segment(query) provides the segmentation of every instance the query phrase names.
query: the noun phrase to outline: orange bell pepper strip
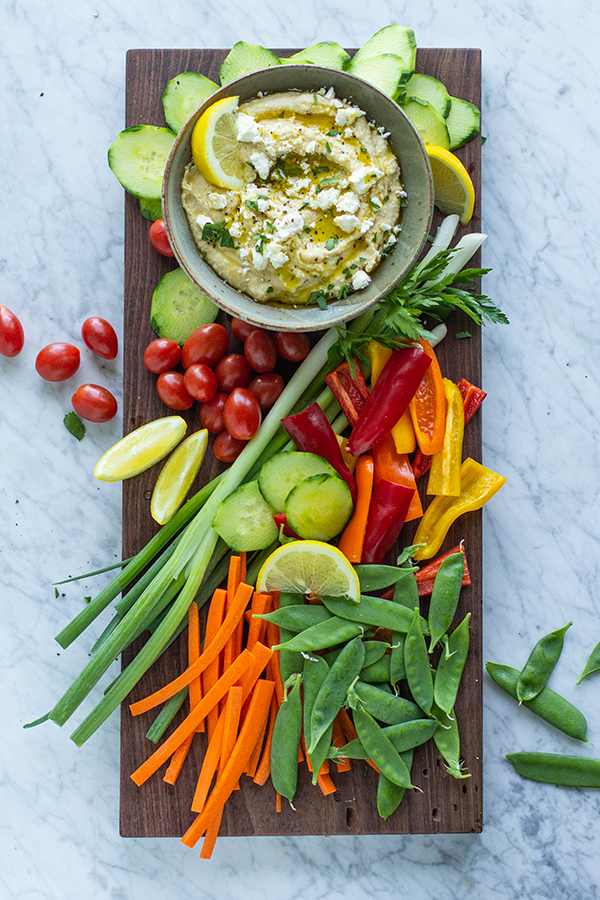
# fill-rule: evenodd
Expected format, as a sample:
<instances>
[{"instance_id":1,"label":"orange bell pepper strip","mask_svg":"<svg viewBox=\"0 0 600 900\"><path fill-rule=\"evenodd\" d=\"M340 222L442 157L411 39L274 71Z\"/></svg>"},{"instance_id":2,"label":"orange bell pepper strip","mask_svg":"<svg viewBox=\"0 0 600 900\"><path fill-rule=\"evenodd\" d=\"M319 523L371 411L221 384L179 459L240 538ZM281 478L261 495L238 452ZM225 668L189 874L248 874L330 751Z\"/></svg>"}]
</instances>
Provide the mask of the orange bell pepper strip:
<instances>
[{"instance_id":1,"label":"orange bell pepper strip","mask_svg":"<svg viewBox=\"0 0 600 900\"><path fill-rule=\"evenodd\" d=\"M416 439L409 408L393 427L391 431L397 452L403 454L412 453L416 447ZM368 351L371 362L371 388L372 390L385 364L391 357L392 349L383 347L372 339L368 346Z\"/></svg>"},{"instance_id":2,"label":"orange bell pepper strip","mask_svg":"<svg viewBox=\"0 0 600 900\"><path fill-rule=\"evenodd\" d=\"M357 498L353 514L342 534L339 543L339 548L351 563L360 563L364 539L366 531L374 480L374 464L373 457L367 453L358 458L355 473L357 488Z\"/></svg>"},{"instance_id":3,"label":"orange bell pepper strip","mask_svg":"<svg viewBox=\"0 0 600 900\"><path fill-rule=\"evenodd\" d=\"M463 400L459 389L455 383L444 377L443 382L446 401L446 419L442 446L433 456L428 479L427 494L459 497L461 491L460 469L462 460L462 452L464 429L464 413Z\"/></svg>"},{"instance_id":4,"label":"orange bell pepper strip","mask_svg":"<svg viewBox=\"0 0 600 900\"><path fill-rule=\"evenodd\" d=\"M440 449L443 439L446 414L446 403L442 375L435 353L429 342L421 338L418 342L425 354L431 358L431 363L424 376L409 406L411 416L418 445L423 454L432 455Z\"/></svg>"},{"instance_id":5,"label":"orange bell pepper strip","mask_svg":"<svg viewBox=\"0 0 600 900\"><path fill-rule=\"evenodd\" d=\"M416 486L416 482L408 456L397 452L393 436L389 434L373 447L373 456L375 471L375 486L382 479L412 488L414 492L405 521L409 521L419 518L423 515L422 504Z\"/></svg>"}]
</instances>

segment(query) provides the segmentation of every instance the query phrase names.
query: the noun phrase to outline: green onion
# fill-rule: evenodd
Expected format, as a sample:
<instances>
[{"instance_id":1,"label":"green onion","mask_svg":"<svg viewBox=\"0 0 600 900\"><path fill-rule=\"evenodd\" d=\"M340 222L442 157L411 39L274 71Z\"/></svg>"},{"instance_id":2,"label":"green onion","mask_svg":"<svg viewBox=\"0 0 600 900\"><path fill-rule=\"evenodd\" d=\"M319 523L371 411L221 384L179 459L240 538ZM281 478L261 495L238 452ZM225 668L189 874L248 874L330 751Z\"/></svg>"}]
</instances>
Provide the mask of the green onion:
<instances>
[{"instance_id":1,"label":"green onion","mask_svg":"<svg viewBox=\"0 0 600 900\"><path fill-rule=\"evenodd\" d=\"M172 697L165 703L147 732L146 737L152 742L156 744L161 738L188 696L188 688L187 686Z\"/></svg>"}]
</instances>

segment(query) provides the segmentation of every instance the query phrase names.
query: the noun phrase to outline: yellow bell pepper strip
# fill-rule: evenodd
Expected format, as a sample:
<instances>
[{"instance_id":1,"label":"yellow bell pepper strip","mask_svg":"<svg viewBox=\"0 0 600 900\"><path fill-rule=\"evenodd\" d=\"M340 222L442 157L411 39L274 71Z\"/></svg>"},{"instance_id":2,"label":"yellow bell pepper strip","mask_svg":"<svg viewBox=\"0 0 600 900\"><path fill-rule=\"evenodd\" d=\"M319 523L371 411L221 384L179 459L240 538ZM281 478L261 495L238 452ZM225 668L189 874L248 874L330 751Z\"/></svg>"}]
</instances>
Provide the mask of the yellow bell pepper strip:
<instances>
[{"instance_id":1,"label":"yellow bell pepper strip","mask_svg":"<svg viewBox=\"0 0 600 900\"><path fill-rule=\"evenodd\" d=\"M411 488L414 492L405 521L409 521L419 518L424 514L421 502L416 486L415 478L407 455L397 453L393 436L389 434L373 447L373 457L375 469L375 480L376 484L382 479Z\"/></svg>"},{"instance_id":2,"label":"yellow bell pepper strip","mask_svg":"<svg viewBox=\"0 0 600 900\"><path fill-rule=\"evenodd\" d=\"M435 496L420 522L413 540L413 544L424 544L414 552L413 558L417 560L430 559L438 552L453 522L464 513L479 509L505 484L506 478L485 467L471 458L466 458L461 467L461 493L459 497Z\"/></svg>"},{"instance_id":3,"label":"yellow bell pepper strip","mask_svg":"<svg viewBox=\"0 0 600 900\"><path fill-rule=\"evenodd\" d=\"M410 412L408 408L391 430L397 452L401 454L410 454L416 449L416 440ZM367 350L371 361L371 390L372 390L385 364L391 355L391 348L385 348L372 339L369 343Z\"/></svg>"},{"instance_id":4,"label":"yellow bell pepper strip","mask_svg":"<svg viewBox=\"0 0 600 900\"><path fill-rule=\"evenodd\" d=\"M357 488L357 498L353 514L341 536L339 543L339 548L349 561L355 564L361 562L363 546L367 525L374 481L374 461L372 455L364 454L358 459L355 471L355 476Z\"/></svg>"},{"instance_id":5,"label":"yellow bell pepper strip","mask_svg":"<svg viewBox=\"0 0 600 900\"><path fill-rule=\"evenodd\" d=\"M445 377L443 381L446 404L446 417L444 434L442 446L433 456L428 481L427 494L459 497L461 491L461 483L460 470L461 466L464 428L464 412L463 399L460 391L456 384Z\"/></svg>"},{"instance_id":6,"label":"yellow bell pepper strip","mask_svg":"<svg viewBox=\"0 0 600 900\"><path fill-rule=\"evenodd\" d=\"M358 458L351 455L347 449L348 443L348 439L341 435L336 435L339 446L342 453L342 456L351 472L353 475L355 470Z\"/></svg>"},{"instance_id":7,"label":"yellow bell pepper strip","mask_svg":"<svg viewBox=\"0 0 600 900\"><path fill-rule=\"evenodd\" d=\"M424 351L431 360L431 364L427 370L410 404L409 408L418 445L423 454L432 455L440 449L444 435L446 405L442 375L435 353L429 342L420 338L419 343Z\"/></svg>"}]
</instances>

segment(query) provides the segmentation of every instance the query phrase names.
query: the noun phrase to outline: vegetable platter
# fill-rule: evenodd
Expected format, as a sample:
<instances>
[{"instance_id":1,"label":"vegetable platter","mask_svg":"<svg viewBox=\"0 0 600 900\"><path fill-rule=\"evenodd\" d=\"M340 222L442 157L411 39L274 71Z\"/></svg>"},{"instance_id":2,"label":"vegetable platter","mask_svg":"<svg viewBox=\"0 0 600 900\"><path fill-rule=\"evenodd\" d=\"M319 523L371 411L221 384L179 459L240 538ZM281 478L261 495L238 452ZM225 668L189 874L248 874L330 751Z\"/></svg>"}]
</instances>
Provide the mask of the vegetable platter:
<instances>
[{"instance_id":1,"label":"vegetable platter","mask_svg":"<svg viewBox=\"0 0 600 900\"><path fill-rule=\"evenodd\" d=\"M410 791L396 812L387 819L380 818L374 800L378 777L362 760L355 760L350 771L332 774L337 791L325 797L311 782L307 766L300 766L298 791L292 808L285 801L280 813L276 811L275 793L269 784L261 788L245 777L225 806L220 832L221 836L250 835L449 833L479 832L482 827L482 556L481 511L465 514L451 529L441 550L446 551L463 539L472 583L462 590L455 620L456 624L471 612L470 650L456 706L462 753L470 777L458 780L449 775L432 740L416 749L412 773L417 790ZM195 816L189 809L205 735L199 735L193 744L187 764L173 786L156 777L138 788L129 776L147 757L153 746L146 737L149 721L145 716L131 717L128 704L155 691L185 669L187 662L185 632L142 678L121 710L121 787L120 834L132 837L182 836ZM123 416L125 433L168 413L155 392L155 377L143 367L144 349L155 336L150 326L150 305L153 291L162 276L177 263L155 252L148 239L150 222L142 216L136 197L125 194L125 275ZM216 81L227 50L129 50L126 65L126 127L147 123L164 125L161 96L167 82L183 71L197 71ZM416 70L440 78L451 94L480 106L481 80L481 52L474 49L418 49ZM444 376L457 382L461 377L481 386L481 330L464 315L454 312L448 321L448 334L436 350ZM130 557L141 549L158 529L148 508L157 471L153 469L123 483L123 558ZM480 182L480 140L471 141L457 153L471 176L475 190L475 213L470 223L456 234L481 231ZM481 461L481 413L465 431L464 455ZM208 453L192 490L200 488L226 467ZM180 414L188 421L189 433L200 428L197 407ZM144 641L140 638L122 657L125 667ZM409 544L415 531L410 524L402 532L402 544ZM221 312L217 320L228 327L227 317ZM291 50L274 50L279 56L291 55ZM433 230L443 217L437 212ZM199 611L203 623L207 606ZM476 256L471 265L480 265Z\"/></svg>"}]
</instances>

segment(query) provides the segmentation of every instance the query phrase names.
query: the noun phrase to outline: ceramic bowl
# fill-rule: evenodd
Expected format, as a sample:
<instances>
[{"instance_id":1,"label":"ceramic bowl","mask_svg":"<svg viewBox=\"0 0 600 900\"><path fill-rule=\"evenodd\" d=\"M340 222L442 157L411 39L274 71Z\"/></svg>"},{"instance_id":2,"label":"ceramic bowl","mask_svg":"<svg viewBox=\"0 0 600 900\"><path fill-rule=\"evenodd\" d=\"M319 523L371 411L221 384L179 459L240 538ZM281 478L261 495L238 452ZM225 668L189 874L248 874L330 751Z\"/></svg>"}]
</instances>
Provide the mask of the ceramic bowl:
<instances>
[{"instance_id":1,"label":"ceramic bowl","mask_svg":"<svg viewBox=\"0 0 600 900\"><path fill-rule=\"evenodd\" d=\"M258 71L231 82L212 95L190 118L177 135L165 169L162 194L163 212L167 233L176 258L191 280L214 302L228 313L257 326L271 330L310 331L325 329L352 319L373 305L399 282L418 258L428 235L433 214L433 183L428 157L417 131L399 106L386 95L370 84L347 73L312 65L282 65ZM332 87L336 96L363 109L369 120L384 128L400 162L404 185L408 198L397 243L392 251L371 274L372 282L365 288L330 304L323 310L317 307L289 308L259 303L228 285L204 262L191 234L181 200L180 189L185 167L191 161L191 136L196 121L206 108L222 97L239 96L241 103L263 93L297 90L313 92Z\"/></svg>"}]
</instances>

